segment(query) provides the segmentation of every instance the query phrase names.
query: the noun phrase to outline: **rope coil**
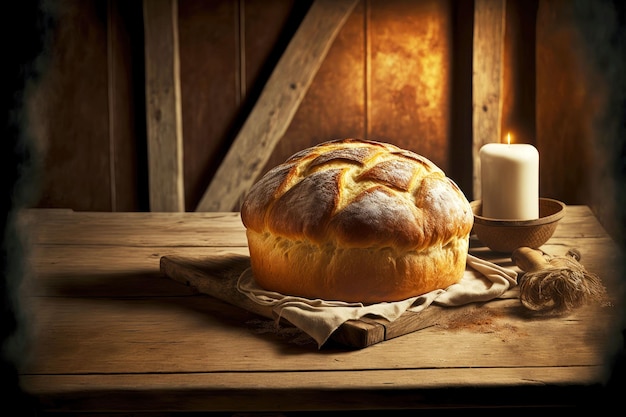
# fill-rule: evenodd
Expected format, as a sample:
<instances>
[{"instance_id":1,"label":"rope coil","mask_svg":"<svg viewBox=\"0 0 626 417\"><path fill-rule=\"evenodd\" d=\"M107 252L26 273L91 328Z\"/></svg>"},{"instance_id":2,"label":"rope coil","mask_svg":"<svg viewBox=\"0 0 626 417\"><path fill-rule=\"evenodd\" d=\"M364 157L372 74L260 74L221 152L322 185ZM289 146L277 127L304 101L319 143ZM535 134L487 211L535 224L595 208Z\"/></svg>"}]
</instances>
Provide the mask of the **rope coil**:
<instances>
[{"instance_id":1,"label":"rope coil","mask_svg":"<svg viewBox=\"0 0 626 417\"><path fill-rule=\"evenodd\" d=\"M520 289L520 300L523 306L535 312L554 314L563 314L591 302L600 302L605 299L606 291L599 277L595 274L588 272L580 262L581 254L577 249L570 249L565 256L550 256L541 251L529 248L519 248L513 252L512 259L520 269L525 272L519 285Z\"/></svg>"}]
</instances>

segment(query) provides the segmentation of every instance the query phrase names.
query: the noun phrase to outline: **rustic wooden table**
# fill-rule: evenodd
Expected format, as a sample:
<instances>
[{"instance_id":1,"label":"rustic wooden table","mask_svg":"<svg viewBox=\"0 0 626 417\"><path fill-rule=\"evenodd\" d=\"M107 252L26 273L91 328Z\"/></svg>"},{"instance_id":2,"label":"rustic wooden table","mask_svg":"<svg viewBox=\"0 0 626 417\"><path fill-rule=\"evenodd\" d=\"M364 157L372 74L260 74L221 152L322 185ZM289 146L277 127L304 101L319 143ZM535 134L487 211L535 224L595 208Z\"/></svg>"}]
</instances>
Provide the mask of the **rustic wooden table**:
<instances>
[{"instance_id":1,"label":"rustic wooden table","mask_svg":"<svg viewBox=\"0 0 626 417\"><path fill-rule=\"evenodd\" d=\"M159 260L164 256L201 256L231 253L248 255L244 228L237 213L91 213L66 210L27 210L20 216L29 267L22 286L22 303L32 338L19 370L21 387L36 400L43 411L108 413L212 411L216 412L336 410L385 410L515 407L562 407L599 402L611 375L613 354L622 347L621 300L616 298L611 306L582 308L565 317L539 318L528 314L516 299L492 301L446 322L361 349L349 349L335 344L319 348L307 335L289 326L274 327L272 321L192 290L160 273ZM579 248L585 268L600 275L611 294L618 294L621 256L614 243L586 206L569 206L553 237L541 249L558 256L571 247ZM508 256L491 252L472 237L472 254L515 268Z\"/></svg>"}]
</instances>

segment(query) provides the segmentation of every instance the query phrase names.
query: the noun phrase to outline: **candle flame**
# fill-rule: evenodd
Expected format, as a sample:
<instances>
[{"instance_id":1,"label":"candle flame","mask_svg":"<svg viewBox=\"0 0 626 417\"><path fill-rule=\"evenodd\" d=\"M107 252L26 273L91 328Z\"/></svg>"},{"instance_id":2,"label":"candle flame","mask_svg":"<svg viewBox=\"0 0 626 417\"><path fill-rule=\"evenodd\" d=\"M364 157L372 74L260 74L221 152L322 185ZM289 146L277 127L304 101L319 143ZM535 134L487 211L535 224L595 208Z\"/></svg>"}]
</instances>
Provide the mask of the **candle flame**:
<instances>
[{"instance_id":1,"label":"candle flame","mask_svg":"<svg viewBox=\"0 0 626 417\"><path fill-rule=\"evenodd\" d=\"M507 142L509 146L511 143L511 134L509 133L507 133Z\"/></svg>"}]
</instances>

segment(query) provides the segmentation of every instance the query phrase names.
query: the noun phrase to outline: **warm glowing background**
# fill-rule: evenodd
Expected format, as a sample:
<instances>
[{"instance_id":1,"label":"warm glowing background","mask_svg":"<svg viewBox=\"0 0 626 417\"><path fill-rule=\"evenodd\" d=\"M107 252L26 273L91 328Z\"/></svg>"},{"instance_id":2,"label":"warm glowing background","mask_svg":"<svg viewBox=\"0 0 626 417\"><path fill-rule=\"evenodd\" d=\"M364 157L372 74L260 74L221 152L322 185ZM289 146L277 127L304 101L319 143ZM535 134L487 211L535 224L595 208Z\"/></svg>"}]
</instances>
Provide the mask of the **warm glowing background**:
<instances>
[{"instance_id":1,"label":"warm glowing background","mask_svg":"<svg viewBox=\"0 0 626 417\"><path fill-rule=\"evenodd\" d=\"M472 56L473 2L445 0L361 0L338 35L288 129L264 170L276 165L300 149L333 138L356 137L389 141L428 157L450 175L472 200ZM52 34L45 73L30 99L31 127L43 156L41 186L36 205L42 207L64 207L78 210L123 211L148 210L142 11L140 1L63 0L53 3L57 24ZM512 133L515 141L536 144L541 156L541 196L560 199L569 204L589 204L609 226L614 213L612 171L623 146L620 128L619 102L623 103L620 67L614 36L619 17L611 2L548 0L508 0L504 58L502 131ZM277 60L311 2L291 0L180 0L178 5L184 148L184 185L186 210L193 211Z\"/></svg>"}]
</instances>

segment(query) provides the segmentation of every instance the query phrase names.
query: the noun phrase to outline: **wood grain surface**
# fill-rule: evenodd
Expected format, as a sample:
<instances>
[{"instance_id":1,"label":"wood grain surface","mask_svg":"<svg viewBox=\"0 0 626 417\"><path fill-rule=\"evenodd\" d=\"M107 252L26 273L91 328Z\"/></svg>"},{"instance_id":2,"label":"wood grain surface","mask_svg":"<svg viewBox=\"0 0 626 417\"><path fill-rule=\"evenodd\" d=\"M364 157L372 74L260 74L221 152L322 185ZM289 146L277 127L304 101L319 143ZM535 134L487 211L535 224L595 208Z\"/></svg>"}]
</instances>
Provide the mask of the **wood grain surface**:
<instances>
[{"instance_id":1,"label":"wood grain surface","mask_svg":"<svg viewBox=\"0 0 626 417\"><path fill-rule=\"evenodd\" d=\"M181 101L178 26L178 13L177 2L172 0L160 0L156 1L143 1L144 9L146 93L146 113L148 156L150 210L158 212L184 211L183 161L182 114Z\"/></svg>"},{"instance_id":2,"label":"wood grain surface","mask_svg":"<svg viewBox=\"0 0 626 417\"><path fill-rule=\"evenodd\" d=\"M319 350L315 342L301 331L207 295L164 275L159 267L163 257L193 259L248 256L244 227L237 213L97 213L66 210L28 210L21 213L20 224L25 243L24 278L20 286L24 321L28 324L29 341L19 364L21 386L48 411L119 413L158 411L270 411L330 409L379 409L438 406L485 406L572 405L585 399L571 392L604 384L610 375L611 355L619 338L622 301L616 297L609 306L588 306L563 317L538 317L526 312L515 298L474 307L429 327L356 350L336 341ZM586 206L568 206L566 215L543 250L554 255L563 254L570 246L580 249L584 267L600 275L614 297L619 294L622 255ZM473 237L470 250L474 255L511 268L510 257L492 252ZM494 388L521 390L535 395L508 395L494 398Z\"/></svg>"},{"instance_id":3,"label":"wood grain surface","mask_svg":"<svg viewBox=\"0 0 626 417\"><path fill-rule=\"evenodd\" d=\"M481 199L481 183L479 150L485 143L502 142L501 122L502 118L503 94L502 86L503 80L503 59L505 35L506 9L506 0L478 0L475 2L474 19L473 70L473 110L473 149L472 153L474 162L473 173L473 197L475 201Z\"/></svg>"},{"instance_id":4,"label":"wood grain surface","mask_svg":"<svg viewBox=\"0 0 626 417\"><path fill-rule=\"evenodd\" d=\"M329 1L323 0L316 0L311 7L267 82L259 98L216 172L196 209L198 211L228 211L236 208L240 198L255 181L271 154L275 145L283 136L310 85L330 46L356 4L356 0Z\"/></svg>"}]
</instances>

